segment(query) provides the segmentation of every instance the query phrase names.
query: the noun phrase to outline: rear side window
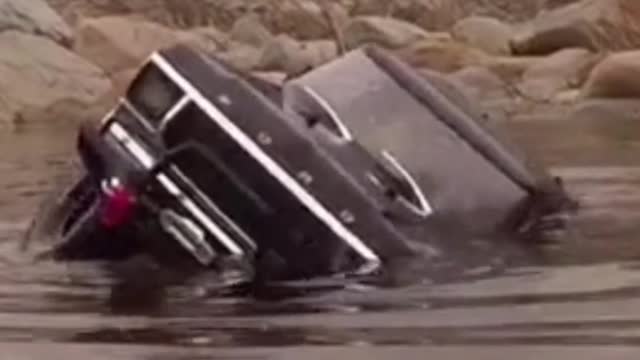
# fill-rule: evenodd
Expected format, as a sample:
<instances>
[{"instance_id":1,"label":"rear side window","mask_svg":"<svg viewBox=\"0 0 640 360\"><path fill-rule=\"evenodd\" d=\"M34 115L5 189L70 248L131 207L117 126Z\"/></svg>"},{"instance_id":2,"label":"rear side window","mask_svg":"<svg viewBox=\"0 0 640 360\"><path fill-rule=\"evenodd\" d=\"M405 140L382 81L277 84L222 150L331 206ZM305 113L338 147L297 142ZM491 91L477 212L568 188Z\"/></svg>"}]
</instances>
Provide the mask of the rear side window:
<instances>
[{"instance_id":1,"label":"rear side window","mask_svg":"<svg viewBox=\"0 0 640 360\"><path fill-rule=\"evenodd\" d=\"M180 88L167 76L158 68L152 64L147 64L140 72L129 88L127 95L127 99L147 122L151 126L155 128L167 114L180 100L184 94Z\"/></svg>"}]
</instances>

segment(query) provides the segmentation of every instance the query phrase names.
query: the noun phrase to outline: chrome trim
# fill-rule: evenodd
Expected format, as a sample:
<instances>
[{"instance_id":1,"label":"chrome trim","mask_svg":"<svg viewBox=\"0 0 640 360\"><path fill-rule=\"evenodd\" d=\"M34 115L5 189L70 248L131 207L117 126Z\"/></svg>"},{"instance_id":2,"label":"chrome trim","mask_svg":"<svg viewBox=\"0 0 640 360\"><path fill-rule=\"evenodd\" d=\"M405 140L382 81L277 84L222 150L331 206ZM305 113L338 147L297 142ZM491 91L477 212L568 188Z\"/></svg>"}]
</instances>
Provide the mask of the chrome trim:
<instances>
[{"instance_id":1,"label":"chrome trim","mask_svg":"<svg viewBox=\"0 0 640 360\"><path fill-rule=\"evenodd\" d=\"M120 124L114 121L110 126L108 130L133 156L147 169L151 169L154 165L156 161L140 144L138 144Z\"/></svg>"},{"instance_id":2,"label":"chrome trim","mask_svg":"<svg viewBox=\"0 0 640 360\"><path fill-rule=\"evenodd\" d=\"M320 96L316 91L307 86L302 86L303 90L319 105L321 106L323 110L327 113L338 129L341 137L346 141L353 141L354 138L351 132L348 128L340 118L336 112L325 99Z\"/></svg>"},{"instance_id":3,"label":"chrome trim","mask_svg":"<svg viewBox=\"0 0 640 360\"><path fill-rule=\"evenodd\" d=\"M176 116L187 106L191 103L190 99L187 95L183 95L180 99L165 115L161 120L158 127L158 131L162 132L171 120Z\"/></svg>"},{"instance_id":4,"label":"chrome trim","mask_svg":"<svg viewBox=\"0 0 640 360\"><path fill-rule=\"evenodd\" d=\"M168 209L162 209L159 215L159 221L163 229L175 237L174 238L202 264L206 266L210 265L216 257L216 252L204 239L205 235L203 230L189 219L179 215L172 210ZM186 236L185 232L189 232L190 236Z\"/></svg>"},{"instance_id":5,"label":"chrome trim","mask_svg":"<svg viewBox=\"0 0 640 360\"><path fill-rule=\"evenodd\" d=\"M196 104L202 110L215 122L249 154L300 201L307 208L339 237L365 259L372 262L380 262L379 257L360 239L304 188L282 167L267 154L245 133L203 95L159 53L155 51L149 59L157 66L189 96Z\"/></svg>"},{"instance_id":6,"label":"chrome trim","mask_svg":"<svg viewBox=\"0 0 640 360\"><path fill-rule=\"evenodd\" d=\"M179 177L181 181L185 182L187 186L191 188L210 210L220 217L244 240L246 244L250 246L254 251L257 250L257 245L248 234L247 234L232 220L214 203L204 193L197 185L195 185L177 166L173 165L169 169Z\"/></svg>"},{"instance_id":7,"label":"chrome trim","mask_svg":"<svg viewBox=\"0 0 640 360\"><path fill-rule=\"evenodd\" d=\"M146 128L151 131L155 131L155 129L151 122L142 114L138 110L126 97L121 97L119 103L127 110Z\"/></svg>"},{"instance_id":8,"label":"chrome trim","mask_svg":"<svg viewBox=\"0 0 640 360\"><path fill-rule=\"evenodd\" d=\"M411 175L390 152L386 151L382 151L383 158L388 161L409 185L418 201L417 206L407 201L407 206L411 207L418 215L425 218L432 214L433 210L426 197L417 183Z\"/></svg>"}]
</instances>

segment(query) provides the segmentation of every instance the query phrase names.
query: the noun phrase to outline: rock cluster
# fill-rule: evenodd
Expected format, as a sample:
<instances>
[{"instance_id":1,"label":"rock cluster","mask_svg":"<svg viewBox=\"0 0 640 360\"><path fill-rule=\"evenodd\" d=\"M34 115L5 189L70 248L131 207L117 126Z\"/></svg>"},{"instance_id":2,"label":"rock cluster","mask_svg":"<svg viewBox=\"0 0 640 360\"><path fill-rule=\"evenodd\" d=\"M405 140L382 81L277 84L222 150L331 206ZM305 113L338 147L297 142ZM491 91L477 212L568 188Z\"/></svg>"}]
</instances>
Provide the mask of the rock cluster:
<instances>
[{"instance_id":1,"label":"rock cluster","mask_svg":"<svg viewBox=\"0 0 640 360\"><path fill-rule=\"evenodd\" d=\"M0 0L0 126L13 126L23 123L51 123L80 121L94 115L109 105L128 83L138 65L154 50L179 43L185 43L216 54L239 68L279 79L319 66L337 57L341 52L371 43L385 47L426 73L435 71L492 111L499 111L514 118L532 108L530 104L550 104L575 107L583 113L585 108L598 110L598 104L612 108L611 101L634 101L640 94L640 37L640 1L635 0L302 0L65 0Z\"/></svg>"}]
</instances>

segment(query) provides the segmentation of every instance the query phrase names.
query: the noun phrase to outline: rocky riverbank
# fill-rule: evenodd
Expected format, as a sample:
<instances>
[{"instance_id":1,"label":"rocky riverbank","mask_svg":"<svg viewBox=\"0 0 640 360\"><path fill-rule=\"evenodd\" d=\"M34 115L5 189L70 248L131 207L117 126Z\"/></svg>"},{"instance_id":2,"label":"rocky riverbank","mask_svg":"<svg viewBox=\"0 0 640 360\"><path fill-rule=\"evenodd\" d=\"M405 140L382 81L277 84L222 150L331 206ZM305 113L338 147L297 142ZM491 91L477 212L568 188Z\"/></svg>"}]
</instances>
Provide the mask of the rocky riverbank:
<instances>
[{"instance_id":1,"label":"rocky riverbank","mask_svg":"<svg viewBox=\"0 0 640 360\"><path fill-rule=\"evenodd\" d=\"M640 2L636 0L339 0L334 1L308 0L110 0L0 0L0 127L13 128L26 124L68 124L99 116L127 84L139 64L152 50L182 42L211 51L242 69L267 74L274 80L296 74L329 61L345 51L369 43L381 44L421 70L442 72L489 111L508 121L580 118L628 119L640 111L640 41Z\"/></svg>"}]
</instances>

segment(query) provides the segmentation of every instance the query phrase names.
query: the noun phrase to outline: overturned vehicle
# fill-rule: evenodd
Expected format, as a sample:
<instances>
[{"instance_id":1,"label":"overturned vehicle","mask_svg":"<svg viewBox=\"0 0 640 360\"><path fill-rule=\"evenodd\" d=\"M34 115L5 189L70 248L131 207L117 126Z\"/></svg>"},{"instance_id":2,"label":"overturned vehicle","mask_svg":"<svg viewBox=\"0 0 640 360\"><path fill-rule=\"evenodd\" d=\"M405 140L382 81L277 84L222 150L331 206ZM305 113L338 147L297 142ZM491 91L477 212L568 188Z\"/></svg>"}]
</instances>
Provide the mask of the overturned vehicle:
<instances>
[{"instance_id":1,"label":"overturned vehicle","mask_svg":"<svg viewBox=\"0 0 640 360\"><path fill-rule=\"evenodd\" d=\"M144 251L162 261L212 269L230 259L244 258L253 264L255 274L262 279L296 279L335 274L366 274L385 266L385 262L417 256L431 263L447 257L447 248L457 248L475 238L501 233L529 239L550 224L548 220L565 209L570 200L559 181L542 171L534 170L528 161L481 124L479 115L461 105L457 95L376 46L357 49L328 64L276 85L240 72L212 56L181 45L155 52L146 62L118 104L98 125L85 125L79 133L77 147L83 166L83 174L36 217L28 238L46 237L54 240L48 255L57 260L121 260ZM463 246L471 255L475 250Z\"/></svg>"}]
</instances>

